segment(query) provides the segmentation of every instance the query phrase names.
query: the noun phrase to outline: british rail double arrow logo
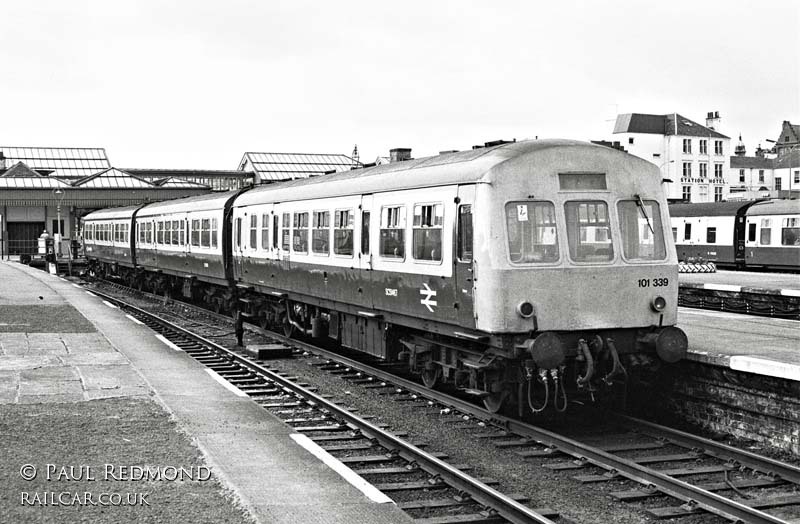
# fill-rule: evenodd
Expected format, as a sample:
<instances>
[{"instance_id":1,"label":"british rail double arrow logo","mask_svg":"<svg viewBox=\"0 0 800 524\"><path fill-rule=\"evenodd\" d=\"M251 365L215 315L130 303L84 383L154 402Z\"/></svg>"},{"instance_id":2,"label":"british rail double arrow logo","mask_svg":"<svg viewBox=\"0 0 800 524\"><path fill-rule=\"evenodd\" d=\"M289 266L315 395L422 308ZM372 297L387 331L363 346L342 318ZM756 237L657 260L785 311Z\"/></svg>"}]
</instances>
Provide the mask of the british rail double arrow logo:
<instances>
[{"instance_id":1,"label":"british rail double arrow logo","mask_svg":"<svg viewBox=\"0 0 800 524\"><path fill-rule=\"evenodd\" d=\"M430 312L434 312L433 306L437 305L437 300L431 300L431 298L436 296L437 292L429 287L427 283L423 283L425 289L421 289L420 292L421 295L425 295L425 298L421 299L420 303L428 308Z\"/></svg>"}]
</instances>

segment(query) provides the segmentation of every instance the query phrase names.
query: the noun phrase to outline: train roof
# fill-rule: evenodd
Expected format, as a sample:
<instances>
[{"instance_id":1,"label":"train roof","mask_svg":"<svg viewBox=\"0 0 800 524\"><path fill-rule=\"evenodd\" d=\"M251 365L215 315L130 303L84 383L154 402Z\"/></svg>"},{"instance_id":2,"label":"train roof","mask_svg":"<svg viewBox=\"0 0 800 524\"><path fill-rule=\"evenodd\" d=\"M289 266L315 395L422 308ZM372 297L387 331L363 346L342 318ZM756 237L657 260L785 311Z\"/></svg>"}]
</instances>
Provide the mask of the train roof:
<instances>
[{"instance_id":1,"label":"train roof","mask_svg":"<svg viewBox=\"0 0 800 524\"><path fill-rule=\"evenodd\" d=\"M136 218L142 217L173 213L177 213L191 211L202 211L224 209L226 202L237 194L239 190L232 190L234 191L219 192L185 198L163 201L149 204L140 210Z\"/></svg>"},{"instance_id":2,"label":"train roof","mask_svg":"<svg viewBox=\"0 0 800 524\"><path fill-rule=\"evenodd\" d=\"M470 183L492 183L492 169L508 160L556 148L571 147L605 152L610 155L616 155L628 162L640 162L647 165L652 165L634 156L603 146L581 141L558 139L547 139L516 142L459 152L447 153L424 158L398 162L332 174L271 184L258 187L245 193L236 200L235 206L255 205L263 202L266 191L273 201L286 201L351 195L355 193L368 194L389 191Z\"/></svg>"},{"instance_id":3,"label":"train roof","mask_svg":"<svg viewBox=\"0 0 800 524\"><path fill-rule=\"evenodd\" d=\"M770 215L779 215L800 214L800 200L794 199L776 199L767 201L757 202L748 209L746 214L749 216Z\"/></svg>"},{"instance_id":4,"label":"train roof","mask_svg":"<svg viewBox=\"0 0 800 524\"><path fill-rule=\"evenodd\" d=\"M694 217L717 216L735 216L741 208L752 204L752 202L729 201L723 202L695 203L677 203L669 205L670 216L677 217Z\"/></svg>"},{"instance_id":5,"label":"train roof","mask_svg":"<svg viewBox=\"0 0 800 524\"><path fill-rule=\"evenodd\" d=\"M83 220L111 220L116 219L131 218L136 209L140 208L142 205L131 205L133 206L116 207L103 209L90 213L83 218Z\"/></svg>"}]
</instances>

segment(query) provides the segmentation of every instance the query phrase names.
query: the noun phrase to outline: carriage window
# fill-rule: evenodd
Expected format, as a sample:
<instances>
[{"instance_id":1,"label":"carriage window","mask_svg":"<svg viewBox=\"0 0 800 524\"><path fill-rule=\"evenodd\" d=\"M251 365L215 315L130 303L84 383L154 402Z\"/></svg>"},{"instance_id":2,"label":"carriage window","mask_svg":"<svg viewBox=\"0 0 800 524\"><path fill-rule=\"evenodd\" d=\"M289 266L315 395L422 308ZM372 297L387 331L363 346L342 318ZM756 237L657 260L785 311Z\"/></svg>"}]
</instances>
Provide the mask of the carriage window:
<instances>
[{"instance_id":1,"label":"carriage window","mask_svg":"<svg viewBox=\"0 0 800 524\"><path fill-rule=\"evenodd\" d=\"M471 262L473 254L472 227L472 218L471 205L459 205L458 224L457 251L459 260L463 262Z\"/></svg>"},{"instance_id":2,"label":"carriage window","mask_svg":"<svg viewBox=\"0 0 800 524\"><path fill-rule=\"evenodd\" d=\"M666 250L663 233L663 229L659 204L652 200L627 200L618 202L618 210L624 257L629 260L664 260L666 256Z\"/></svg>"},{"instance_id":3,"label":"carriage window","mask_svg":"<svg viewBox=\"0 0 800 524\"><path fill-rule=\"evenodd\" d=\"M209 219L201 219L200 222L199 234L200 238L199 245L206 248L210 247L210 236L211 232L210 221Z\"/></svg>"},{"instance_id":4,"label":"carriage window","mask_svg":"<svg viewBox=\"0 0 800 524\"><path fill-rule=\"evenodd\" d=\"M191 231L190 238L192 246L200 247L200 237L201 233L200 226L200 219L192 219L191 224Z\"/></svg>"},{"instance_id":5,"label":"carriage window","mask_svg":"<svg viewBox=\"0 0 800 524\"><path fill-rule=\"evenodd\" d=\"M370 219L371 211L363 211L362 214L361 237L361 255L368 255L370 252L370 238L369 234L370 228Z\"/></svg>"},{"instance_id":6,"label":"carriage window","mask_svg":"<svg viewBox=\"0 0 800 524\"><path fill-rule=\"evenodd\" d=\"M308 253L308 212L293 213L293 226L292 251L296 253Z\"/></svg>"},{"instance_id":7,"label":"carriage window","mask_svg":"<svg viewBox=\"0 0 800 524\"><path fill-rule=\"evenodd\" d=\"M691 234L692 224L687 222L684 226L684 240L688 240L687 241L691 239Z\"/></svg>"},{"instance_id":8,"label":"carriage window","mask_svg":"<svg viewBox=\"0 0 800 524\"><path fill-rule=\"evenodd\" d=\"M353 220L354 216L351 210L336 210L334 222L334 253L340 255L353 256Z\"/></svg>"},{"instance_id":9,"label":"carriage window","mask_svg":"<svg viewBox=\"0 0 800 524\"><path fill-rule=\"evenodd\" d=\"M157 244L163 244L163 235L164 231L163 222L159 221L158 223L157 221Z\"/></svg>"},{"instance_id":10,"label":"carriage window","mask_svg":"<svg viewBox=\"0 0 800 524\"><path fill-rule=\"evenodd\" d=\"M290 239L290 213L283 213L282 218L282 250L288 252L291 244Z\"/></svg>"},{"instance_id":11,"label":"carriage window","mask_svg":"<svg viewBox=\"0 0 800 524\"><path fill-rule=\"evenodd\" d=\"M279 217L277 214L273 216L273 248L278 250L279 242Z\"/></svg>"},{"instance_id":12,"label":"carriage window","mask_svg":"<svg viewBox=\"0 0 800 524\"><path fill-rule=\"evenodd\" d=\"M749 223L748 226L748 241L751 242L755 242L756 238L756 232L757 224L753 223Z\"/></svg>"},{"instance_id":13,"label":"carriage window","mask_svg":"<svg viewBox=\"0 0 800 524\"><path fill-rule=\"evenodd\" d=\"M708 227L706 233L706 243L711 244L717 243L716 242L716 227Z\"/></svg>"},{"instance_id":14,"label":"carriage window","mask_svg":"<svg viewBox=\"0 0 800 524\"><path fill-rule=\"evenodd\" d=\"M400 259L404 259L405 229L405 206L396 206L394 207L383 207L381 214L380 245L380 252L383 257Z\"/></svg>"},{"instance_id":15,"label":"carriage window","mask_svg":"<svg viewBox=\"0 0 800 524\"><path fill-rule=\"evenodd\" d=\"M763 245L771 245L771 219L761 219L760 244Z\"/></svg>"},{"instance_id":16,"label":"carriage window","mask_svg":"<svg viewBox=\"0 0 800 524\"><path fill-rule=\"evenodd\" d=\"M254 213L250 217L249 247L249 249L253 250L257 249L258 229L258 215Z\"/></svg>"},{"instance_id":17,"label":"carriage window","mask_svg":"<svg viewBox=\"0 0 800 524\"><path fill-rule=\"evenodd\" d=\"M574 201L565 203L567 234L570 256L573 261L582 262L601 262L613 260L614 255L611 237L608 210L606 203L601 201Z\"/></svg>"},{"instance_id":18,"label":"carriage window","mask_svg":"<svg viewBox=\"0 0 800 524\"><path fill-rule=\"evenodd\" d=\"M559 257L554 205L549 202L511 202L506 204L506 220L508 235L509 255L512 263L548 263L557 261Z\"/></svg>"},{"instance_id":19,"label":"carriage window","mask_svg":"<svg viewBox=\"0 0 800 524\"><path fill-rule=\"evenodd\" d=\"M261 223L261 248L266 251L269 247L269 213L263 213Z\"/></svg>"},{"instance_id":20,"label":"carriage window","mask_svg":"<svg viewBox=\"0 0 800 524\"><path fill-rule=\"evenodd\" d=\"M793 217L791 218L784 218L782 222L782 233L781 244L784 245L793 246L800 245L800 219Z\"/></svg>"},{"instance_id":21,"label":"carriage window","mask_svg":"<svg viewBox=\"0 0 800 524\"><path fill-rule=\"evenodd\" d=\"M242 217L237 218L235 224L236 244L236 248L241 249L242 243Z\"/></svg>"},{"instance_id":22,"label":"carriage window","mask_svg":"<svg viewBox=\"0 0 800 524\"><path fill-rule=\"evenodd\" d=\"M218 244L218 223L217 218L211 218L211 247L216 248Z\"/></svg>"},{"instance_id":23,"label":"carriage window","mask_svg":"<svg viewBox=\"0 0 800 524\"><path fill-rule=\"evenodd\" d=\"M330 227L330 211L313 212L312 250L315 253L328 255L329 251Z\"/></svg>"},{"instance_id":24,"label":"carriage window","mask_svg":"<svg viewBox=\"0 0 800 524\"><path fill-rule=\"evenodd\" d=\"M172 223L172 245L179 245L179 242L182 230L182 222L175 220Z\"/></svg>"},{"instance_id":25,"label":"carriage window","mask_svg":"<svg viewBox=\"0 0 800 524\"><path fill-rule=\"evenodd\" d=\"M185 219L179 221L180 232L179 241L179 245L185 245L186 243L186 231L187 223ZM126 235L127 233L127 225L126 227Z\"/></svg>"},{"instance_id":26,"label":"carriage window","mask_svg":"<svg viewBox=\"0 0 800 524\"><path fill-rule=\"evenodd\" d=\"M414 205L413 230L412 244L413 246L413 258L416 260L442 261L442 238L443 216L443 204Z\"/></svg>"}]
</instances>

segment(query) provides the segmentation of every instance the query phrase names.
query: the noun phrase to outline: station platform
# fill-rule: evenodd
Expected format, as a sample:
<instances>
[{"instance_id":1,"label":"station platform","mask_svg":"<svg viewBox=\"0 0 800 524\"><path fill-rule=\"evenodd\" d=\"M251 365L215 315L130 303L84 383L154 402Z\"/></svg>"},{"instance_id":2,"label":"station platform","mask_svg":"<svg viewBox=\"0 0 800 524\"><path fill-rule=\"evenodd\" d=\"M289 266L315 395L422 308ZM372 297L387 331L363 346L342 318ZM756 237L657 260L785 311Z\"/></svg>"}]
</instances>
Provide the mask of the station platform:
<instances>
[{"instance_id":1,"label":"station platform","mask_svg":"<svg viewBox=\"0 0 800 524\"><path fill-rule=\"evenodd\" d=\"M108 303L63 279L20 264L0 261L0 403L9 408L46 406L36 416L47 416L47 406L96 404L121 400L151 399L176 422L180 431L189 437L216 478L235 494L236 505L245 509L245 521L277 523L345 523L350 524L401 523L413 521L392 502L341 463L342 476L293 439L294 431L248 398L238 396L206 373L206 368L187 355L166 345L150 330ZM0 496L0 515L13 508L14 522L66 522L58 507L19 508L19 499L7 500ZM167 521L149 514L150 507L135 513L115 513L116 508L107 508L98 522ZM76 465L81 461L71 449L43 449L40 456L28 460ZM20 466L7 456L0 458L0 485L20 474ZM77 421L87 436L101 430L102 421L93 419ZM202 503L184 498L193 496L179 491L163 504ZM226 516L197 520L180 513L179 521L229 521ZM154 453L171 436L153 435ZM12 447L17 443L2 443L4 436L0 430L0 447ZM0 406L0 429L7 410ZM62 430L55 421L52 428L54 435ZM67 486L47 485L46 489L63 489ZM125 426L129 421L119 419L115 424ZM155 459L144 455L137 463ZM36 437L47 442L47 435Z\"/></svg>"},{"instance_id":2,"label":"station platform","mask_svg":"<svg viewBox=\"0 0 800 524\"><path fill-rule=\"evenodd\" d=\"M714 273L679 273L679 282L681 286L689 286L718 291L724 291L779 295L800 297L800 275L787 273L734 271L726 270L719 270Z\"/></svg>"},{"instance_id":3,"label":"station platform","mask_svg":"<svg viewBox=\"0 0 800 524\"><path fill-rule=\"evenodd\" d=\"M695 361L740 371L800 382L800 321L753 316L742 314L695 309L681 307L678 313L678 326L686 332L689 342L688 359Z\"/></svg>"}]
</instances>

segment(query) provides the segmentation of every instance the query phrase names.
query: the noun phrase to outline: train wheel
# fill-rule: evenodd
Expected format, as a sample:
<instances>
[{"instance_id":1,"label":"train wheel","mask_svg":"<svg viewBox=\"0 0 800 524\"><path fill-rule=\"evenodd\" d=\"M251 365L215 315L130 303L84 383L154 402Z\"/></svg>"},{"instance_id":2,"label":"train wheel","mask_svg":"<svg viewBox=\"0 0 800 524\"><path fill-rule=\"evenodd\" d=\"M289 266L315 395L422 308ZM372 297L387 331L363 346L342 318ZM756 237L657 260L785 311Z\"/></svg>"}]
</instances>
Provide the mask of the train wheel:
<instances>
[{"instance_id":1,"label":"train wheel","mask_svg":"<svg viewBox=\"0 0 800 524\"><path fill-rule=\"evenodd\" d=\"M215 313L220 314L222 313L223 309L222 300L220 299L214 299L212 302L212 309Z\"/></svg>"},{"instance_id":2,"label":"train wheel","mask_svg":"<svg viewBox=\"0 0 800 524\"><path fill-rule=\"evenodd\" d=\"M489 412L494 413L498 413L502 409L505 402L507 398L509 393L507 390L505 390L496 393L492 393L487 396L483 398L483 403L485 407Z\"/></svg>"},{"instance_id":3,"label":"train wheel","mask_svg":"<svg viewBox=\"0 0 800 524\"><path fill-rule=\"evenodd\" d=\"M441 368L437 365L433 364L430 369L425 369L421 374L421 378L423 383L427 388L432 389L438 384L441 373Z\"/></svg>"},{"instance_id":4,"label":"train wheel","mask_svg":"<svg viewBox=\"0 0 800 524\"><path fill-rule=\"evenodd\" d=\"M288 317L284 316L282 324L283 328L284 336L290 338L294 335L295 327L289 320Z\"/></svg>"}]
</instances>

